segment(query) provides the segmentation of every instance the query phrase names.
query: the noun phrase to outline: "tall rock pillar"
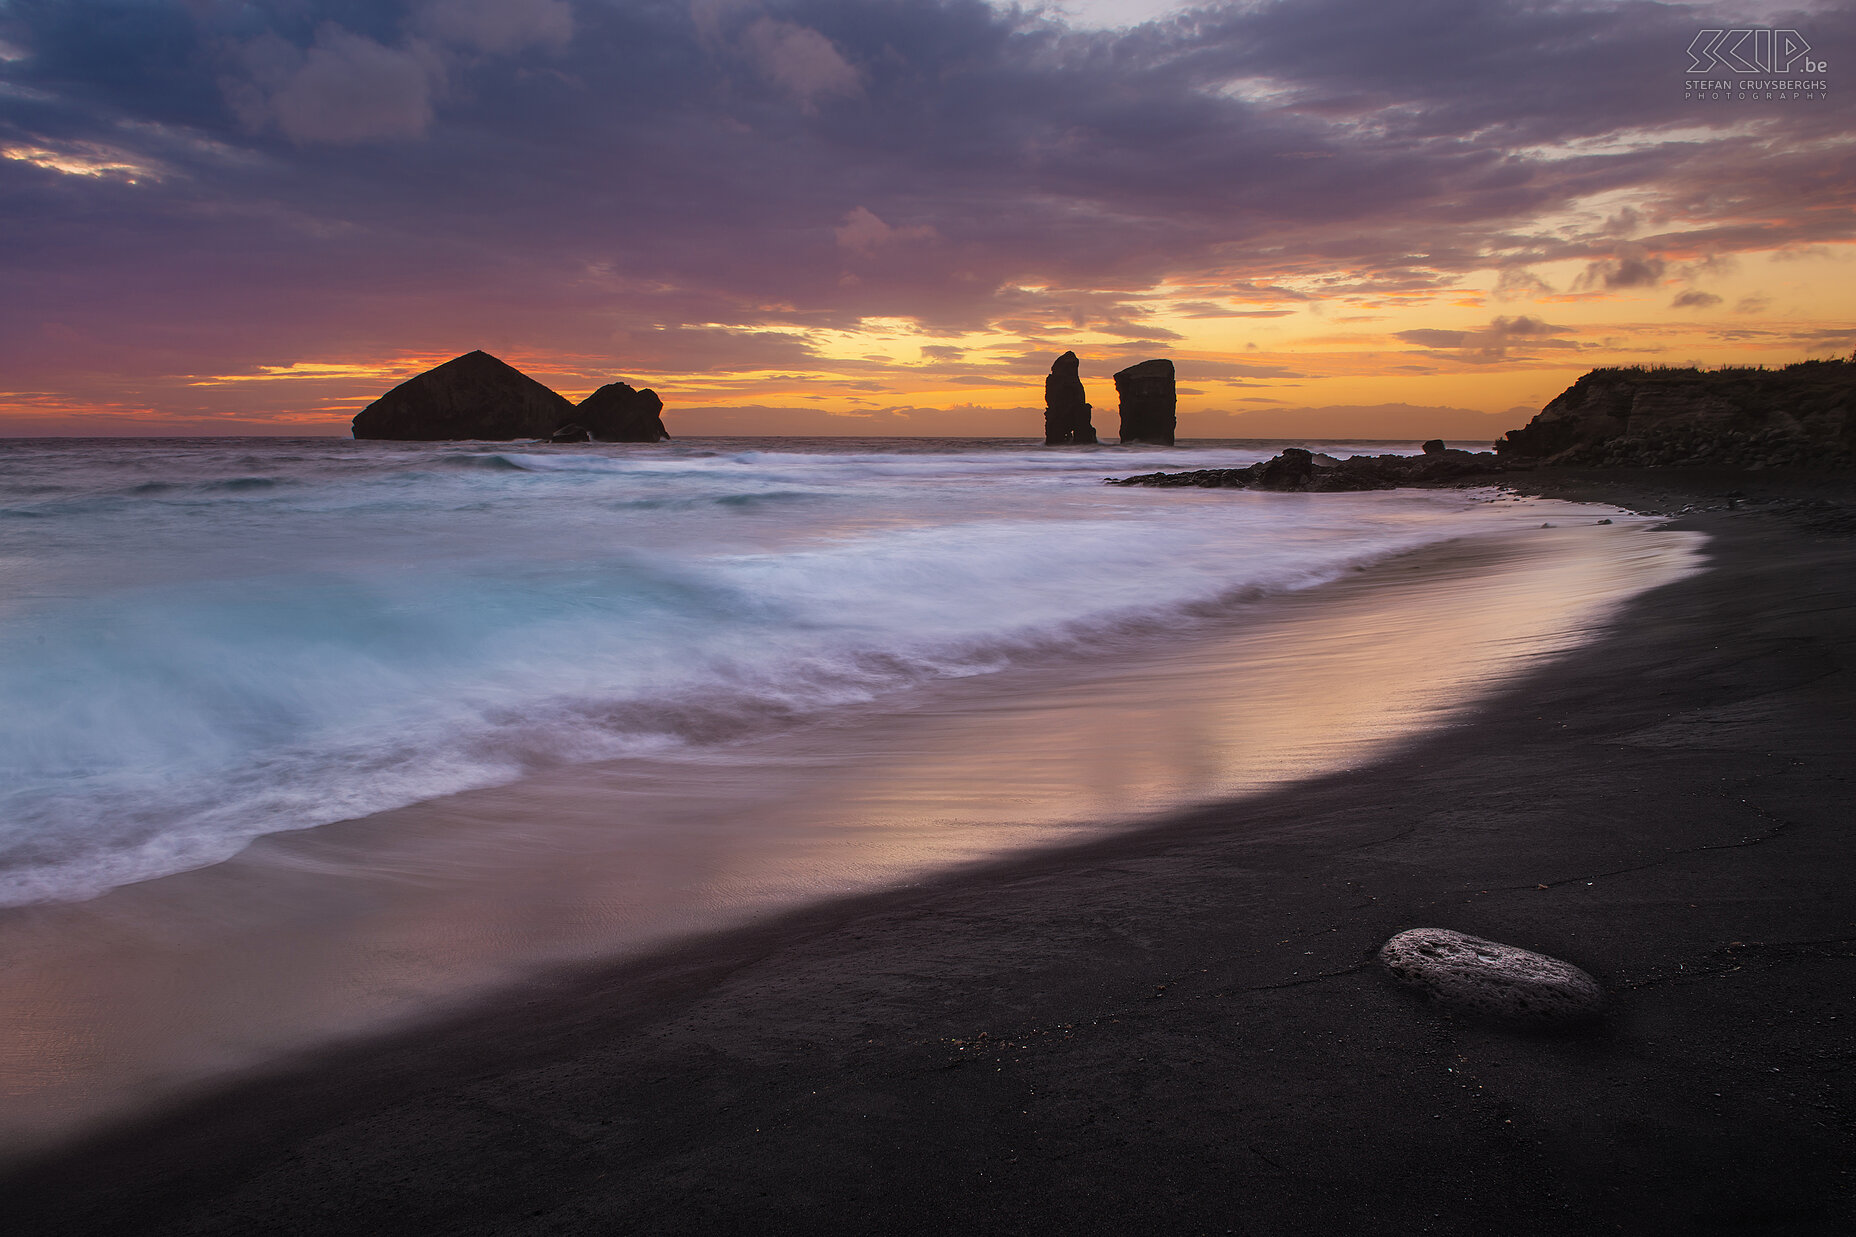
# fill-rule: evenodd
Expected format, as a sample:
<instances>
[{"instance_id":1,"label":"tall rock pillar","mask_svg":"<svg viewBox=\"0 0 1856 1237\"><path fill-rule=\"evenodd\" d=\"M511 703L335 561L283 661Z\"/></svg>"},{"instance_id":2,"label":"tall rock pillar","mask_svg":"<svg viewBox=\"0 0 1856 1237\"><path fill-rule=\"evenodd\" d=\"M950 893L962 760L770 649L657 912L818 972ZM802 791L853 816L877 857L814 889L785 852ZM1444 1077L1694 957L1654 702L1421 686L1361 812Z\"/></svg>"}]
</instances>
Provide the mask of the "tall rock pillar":
<instances>
[{"instance_id":1,"label":"tall rock pillar","mask_svg":"<svg viewBox=\"0 0 1856 1237\"><path fill-rule=\"evenodd\" d=\"M1120 403L1120 440L1121 444L1139 443L1172 446L1175 442L1177 404L1174 365L1169 359L1154 359L1141 362L1115 373L1114 380Z\"/></svg>"},{"instance_id":2,"label":"tall rock pillar","mask_svg":"<svg viewBox=\"0 0 1856 1237\"><path fill-rule=\"evenodd\" d=\"M1091 422L1091 405L1085 401L1085 392L1079 376L1079 361L1073 351L1067 351L1054 362L1046 383L1046 408L1045 413L1046 445L1094 444L1098 440Z\"/></svg>"}]
</instances>

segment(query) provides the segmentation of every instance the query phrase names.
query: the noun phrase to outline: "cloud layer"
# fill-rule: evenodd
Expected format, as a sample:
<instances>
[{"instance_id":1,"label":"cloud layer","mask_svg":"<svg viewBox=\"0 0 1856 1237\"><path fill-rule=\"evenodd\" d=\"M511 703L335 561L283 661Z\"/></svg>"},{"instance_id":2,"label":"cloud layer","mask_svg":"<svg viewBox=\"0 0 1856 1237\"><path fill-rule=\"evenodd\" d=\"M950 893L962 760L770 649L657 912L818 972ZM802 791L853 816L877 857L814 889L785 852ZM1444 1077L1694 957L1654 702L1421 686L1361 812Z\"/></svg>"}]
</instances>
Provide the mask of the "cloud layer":
<instances>
[{"instance_id":1,"label":"cloud layer","mask_svg":"<svg viewBox=\"0 0 1856 1237\"><path fill-rule=\"evenodd\" d=\"M562 374L703 373L786 367L881 383L847 339L875 329L994 339L997 349L921 360L973 381L1028 368L1037 349L1085 330L1136 355L1179 342L1183 322L1420 302L1481 273L1500 299L1646 292L1687 315L1719 313L1694 264L1727 255L1851 242L1856 161L1847 89L1813 104L1722 107L1682 99L1684 52L1709 12L1682 5L1340 0L1215 4L1130 29L1079 32L1041 14L965 0L304 0L265 6L221 0L13 0L0 9L0 256L10 293L0 305L0 369L14 393L111 388L120 406L171 407L185 381L314 359L380 359L485 346L546 358ZM1577 347L1570 330L1512 310L1476 328L1415 326L1396 334L1422 357L1470 366ZM1851 47L1856 15L1839 6L1788 18L1819 47ZM1559 262L1583 272L1556 287L1537 273Z\"/></svg>"}]
</instances>

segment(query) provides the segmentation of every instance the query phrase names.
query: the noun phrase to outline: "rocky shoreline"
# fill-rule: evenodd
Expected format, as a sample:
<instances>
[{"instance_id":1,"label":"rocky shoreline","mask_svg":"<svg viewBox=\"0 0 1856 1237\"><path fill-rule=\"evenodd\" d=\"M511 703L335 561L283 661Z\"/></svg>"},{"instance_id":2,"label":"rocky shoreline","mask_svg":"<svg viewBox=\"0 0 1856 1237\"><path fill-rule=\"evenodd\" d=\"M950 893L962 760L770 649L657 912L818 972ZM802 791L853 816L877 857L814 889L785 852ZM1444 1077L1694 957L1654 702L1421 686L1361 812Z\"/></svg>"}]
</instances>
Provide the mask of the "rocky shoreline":
<instances>
[{"instance_id":1,"label":"rocky shoreline","mask_svg":"<svg viewBox=\"0 0 1856 1237\"><path fill-rule=\"evenodd\" d=\"M1375 490L1459 481L1509 472L1529 471L1533 465L1508 463L1487 452L1478 453L1446 448L1440 440L1425 444L1425 453L1417 456L1386 454L1341 459L1300 448L1287 448L1272 459L1242 468L1197 470L1175 473L1158 472L1105 481L1109 484L1129 486L1250 489L1281 492L1341 492Z\"/></svg>"},{"instance_id":2,"label":"rocky shoreline","mask_svg":"<svg viewBox=\"0 0 1856 1237\"><path fill-rule=\"evenodd\" d=\"M1507 432L1490 453L1447 449L1441 439L1426 443L1420 457L1384 454L1341 459L1295 447L1249 468L1156 473L1109 480L1113 484L1164 487L1229 488L1292 492L1358 491L1457 482L1549 467L1617 469L1646 468L1724 469L1751 475L1772 469L1840 474L1856 468L1856 359L1804 361L1778 369L1607 368L1589 371L1521 428Z\"/></svg>"}]
</instances>

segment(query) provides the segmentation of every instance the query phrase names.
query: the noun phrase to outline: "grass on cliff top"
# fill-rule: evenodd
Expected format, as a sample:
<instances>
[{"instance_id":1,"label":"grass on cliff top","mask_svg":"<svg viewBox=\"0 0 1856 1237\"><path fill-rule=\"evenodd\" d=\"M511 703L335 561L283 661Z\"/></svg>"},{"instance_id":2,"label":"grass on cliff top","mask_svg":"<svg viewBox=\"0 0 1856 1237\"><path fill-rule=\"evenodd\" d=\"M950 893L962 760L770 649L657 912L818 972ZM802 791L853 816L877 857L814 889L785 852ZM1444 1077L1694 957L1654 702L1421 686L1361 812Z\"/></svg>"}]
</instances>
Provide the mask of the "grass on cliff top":
<instances>
[{"instance_id":1,"label":"grass on cliff top","mask_svg":"<svg viewBox=\"0 0 1856 1237\"><path fill-rule=\"evenodd\" d=\"M1724 365L1714 369L1704 369L1693 366L1672 366L1659 364L1603 367L1588 372L1580 381L1613 379L1660 382L1697 381L1724 383L1747 379L1815 382L1824 381L1843 383L1856 377L1856 352L1848 358L1803 360L1774 369L1761 365Z\"/></svg>"}]
</instances>

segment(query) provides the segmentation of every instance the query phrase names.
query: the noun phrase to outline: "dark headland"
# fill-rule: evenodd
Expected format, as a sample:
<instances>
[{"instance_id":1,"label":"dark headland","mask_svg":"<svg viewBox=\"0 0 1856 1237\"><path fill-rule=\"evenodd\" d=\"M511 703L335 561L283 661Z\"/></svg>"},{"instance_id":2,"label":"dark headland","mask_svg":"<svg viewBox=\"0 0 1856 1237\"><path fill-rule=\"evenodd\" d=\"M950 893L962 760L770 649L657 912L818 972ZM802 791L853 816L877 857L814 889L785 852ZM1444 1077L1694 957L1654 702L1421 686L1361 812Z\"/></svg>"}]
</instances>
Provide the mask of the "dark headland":
<instances>
[{"instance_id":1,"label":"dark headland","mask_svg":"<svg viewBox=\"0 0 1856 1237\"><path fill-rule=\"evenodd\" d=\"M912 888L832 903L510 992L484 1008L304 1061L17 1168L0 1201L10 1231L38 1234L947 1234L1843 1234L1856 1224L1856 849L1850 806L1856 747L1856 498L1848 472L1553 464L1485 477L1518 488L1666 513L1708 535L1708 570L1638 597L1591 646L1505 688L1475 714L1376 763L1127 834L963 870ZM1610 999L1603 1021L1573 1034L1521 1033L1454 1015L1388 984L1371 958L1384 940L1412 927L1438 927L1546 953L1590 973Z\"/></svg>"},{"instance_id":2,"label":"dark headland","mask_svg":"<svg viewBox=\"0 0 1856 1237\"><path fill-rule=\"evenodd\" d=\"M353 418L352 431L356 439L415 441L494 441L543 440L555 442L655 442L669 439L661 419L662 401L652 389L636 390L624 382L605 385L577 406L539 382L487 352L477 350L455 358L398 385Z\"/></svg>"},{"instance_id":3,"label":"dark headland","mask_svg":"<svg viewBox=\"0 0 1856 1237\"><path fill-rule=\"evenodd\" d=\"M1638 367L1592 370L1552 401L1524 427L1506 433L1490 453L1448 449L1442 440L1427 441L1420 456L1386 454L1340 459L1292 447L1274 459L1243 468L1145 474L1115 480L1115 484L1170 487L1231 488L1302 492L1354 491L1494 479L1501 475L1559 468L1696 468L1756 473L1778 468L1837 475L1856 467L1856 359L1803 362L1777 369L1731 368L1714 371Z\"/></svg>"}]
</instances>

